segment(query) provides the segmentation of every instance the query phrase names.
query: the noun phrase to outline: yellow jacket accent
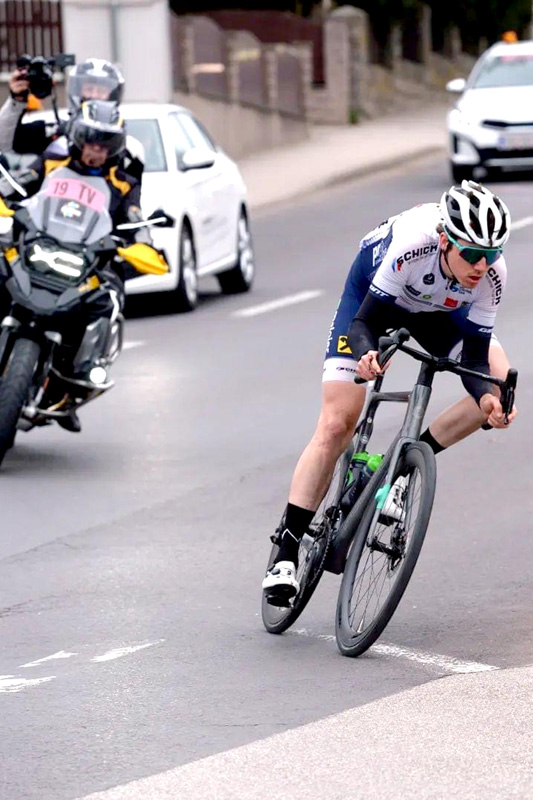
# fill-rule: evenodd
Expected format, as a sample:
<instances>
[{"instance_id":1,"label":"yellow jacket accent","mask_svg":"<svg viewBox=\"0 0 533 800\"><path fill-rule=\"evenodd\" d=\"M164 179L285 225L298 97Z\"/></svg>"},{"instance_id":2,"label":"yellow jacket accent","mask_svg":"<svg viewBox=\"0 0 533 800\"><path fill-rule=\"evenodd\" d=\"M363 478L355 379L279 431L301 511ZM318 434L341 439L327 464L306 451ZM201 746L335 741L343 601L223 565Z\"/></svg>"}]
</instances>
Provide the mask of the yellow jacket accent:
<instances>
[{"instance_id":1,"label":"yellow jacket accent","mask_svg":"<svg viewBox=\"0 0 533 800\"><path fill-rule=\"evenodd\" d=\"M5 250L4 251L4 256L8 263L11 264L15 261L18 256L18 250L14 247L12 247Z\"/></svg>"},{"instance_id":2,"label":"yellow jacket accent","mask_svg":"<svg viewBox=\"0 0 533 800\"><path fill-rule=\"evenodd\" d=\"M71 162L71 158L69 156L68 158L61 160L46 159L44 163L45 172L45 176L47 176L56 169L66 166Z\"/></svg>"},{"instance_id":3,"label":"yellow jacket accent","mask_svg":"<svg viewBox=\"0 0 533 800\"><path fill-rule=\"evenodd\" d=\"M13 210L8 207L2 197L0 195L0 217L13 217L15 213Z\"/></svg>"},{"instance_id":4,"label":"yellow jacket accent","mask_svg":"<svg viewBox=\"0 0 533 800\"><path fill-rule=\"evenodd\" d=\"M131 191L132 185L127 181L118 179L116 174L117 170L117 166L113 166L106 177L109 182L116 188L120 191L123 196L127 195Z\"/></svg>"},{"instance_id":5,"label":"yellow jacket accent","mask_svg":"<svg viewBox=\"0 0 533 800\"><path fill-rule=\"evenodd\" d=\"M164 257L148 244L140 243L136 243L125 248L118 247L117 250L118 255L129 263L141 273L145 273L159 275L165 274L169 271L169 267Z\"/></svg>"},{"instance_id":6,"label":"yellow jacket accent","mask_svg":"<svg viewBox=\"0 0 533 800\"><path fill-rule=\"evenodd\" d=\"M43 105L39 98L34 95L30 93L27 98L26 105L26 111L39 111L43 109Z\"/></svg>"},{"instance_id":7,"label":"yellow jacket accent","mask_svg":"<svg viewBox=\"0 0 533 800\"><path fill-rule=\"evenodd\" d=\"M78 287L78 291L80 294L89 291L94 290L100 287L101 283L97 275L92 275L86 282L82 284Z\"/></svg>"}]
</instances>

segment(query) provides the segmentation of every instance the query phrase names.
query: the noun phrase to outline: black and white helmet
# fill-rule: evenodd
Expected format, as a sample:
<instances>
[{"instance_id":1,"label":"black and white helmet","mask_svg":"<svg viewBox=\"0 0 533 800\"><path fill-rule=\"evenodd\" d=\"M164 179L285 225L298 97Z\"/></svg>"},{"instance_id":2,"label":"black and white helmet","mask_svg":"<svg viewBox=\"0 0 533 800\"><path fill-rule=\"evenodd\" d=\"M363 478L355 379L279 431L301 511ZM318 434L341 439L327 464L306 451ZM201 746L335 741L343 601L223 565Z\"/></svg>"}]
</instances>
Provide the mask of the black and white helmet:
<instances>
[{"instance_id":1,"label":"black and white helmet","mask_svg":"<svg viewBox=\"0 0 533 800\"><path fill-rule=\"evenodd\" d=\"M443 193L440 203L440 209L444 225L451 234L481 247L493 248L503 246L509 238L511 221L509 210L502 200L485 187L473 181L463 180L460 187L453 186L447 191Z\"/></svg>"},{"instance_id":2,"label":"black and white helmet","mask_svg":"<svg viewBox=\"0 0 533 800\"><path fill-rule=\"evenodd\" d=\"M124 87L124 79L119 69L108 61L96 58L90 58L74 66L68 77L67 89L70 111L74 114L84 100L93 100L112 101L116 103L121 103Z\"/></svg>"}]
</instances>

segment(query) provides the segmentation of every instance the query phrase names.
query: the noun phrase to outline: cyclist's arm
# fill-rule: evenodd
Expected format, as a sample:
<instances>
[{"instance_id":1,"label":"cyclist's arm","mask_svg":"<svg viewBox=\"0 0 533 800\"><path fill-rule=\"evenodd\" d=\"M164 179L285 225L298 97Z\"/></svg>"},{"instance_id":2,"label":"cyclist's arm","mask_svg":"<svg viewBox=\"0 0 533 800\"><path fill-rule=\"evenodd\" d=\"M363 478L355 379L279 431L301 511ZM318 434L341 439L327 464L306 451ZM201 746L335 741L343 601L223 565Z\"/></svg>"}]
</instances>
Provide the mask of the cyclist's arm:
<instances>
[{"instance_id":1,"label":"cyclist's arm","mask_svg":"<svg viewBox=\"0 0 533 800\"><path fill-rule=\"evenodd\" d=\"M465 327L461 360L462 365L473 370L490 373L488 356L492 331L495 323L497 311L502 298L505 286L507 273L505 261L502 255L488 270L480 287L479 295L469 309ZM497 394L493 384L466 377L462 377L463 384L469 393L478 403L484 394Z\"/></svg>"},{"instance_id":2,"label":"cyclist's arm","mask_svg":"<svg viewBox=\"0 0 533 800\"><path fill-rule=\"evenodd\" d=\"M22 117L26 109L26 100L20 101L9 96L0 108L0 151L7 151L13 149L13 145L16 131Z\"/></svg>"},{"instance_id":3,"label":"cyclist's arm","mask_svg":"<svg viewBox=\"0 0 533 800\"><path fill-rule=\"evenodd\" d=\"M393 328L408 327L408 312L393 303L395 298L386 294L372 285L350 327L348 334L348 343L356 360L358 360L368 352L377 350L379 337L385 334L387 329ZM379 291L380 295L375 294Z\"/></svg>"},{"instance_id":4,"label":"cyclist's arm","mask_svg":"<svg viewBox=\"0 0 533 800\"><path fill-rule=\"evenodd\" d=\"M469 330L465 333L463 341L461 360L461 365L469 369L488 374L490 373L489 360L488 356L490 343L490 335L480 335L477 331L474 325L468 325ZM477 379L467 376L461 376L463 384L468 393L475 399L478 405L482 396L486 394L495 394L495 386L489 382Z\"/></svg>"}]
</instances>

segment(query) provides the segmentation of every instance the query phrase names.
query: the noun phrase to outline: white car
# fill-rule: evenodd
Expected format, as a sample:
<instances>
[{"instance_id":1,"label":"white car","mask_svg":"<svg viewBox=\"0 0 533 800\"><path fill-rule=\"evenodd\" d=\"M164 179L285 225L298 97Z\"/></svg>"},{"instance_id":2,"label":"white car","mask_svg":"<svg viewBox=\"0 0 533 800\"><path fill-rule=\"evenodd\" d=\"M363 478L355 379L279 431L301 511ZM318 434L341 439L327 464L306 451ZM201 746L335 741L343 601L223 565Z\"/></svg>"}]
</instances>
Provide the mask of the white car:
<instances>
[{"instance_id":1,"label":"white car","mask_svg":"<svg viewBox=\"0 0 533 800\"><path fill-rule=\"evenodd\" d=\"M139 141L144 150L144 169L141 200L143 215L147 217L160 208L177 220L174 228L152 228L151 233L155 246L165 250L171 271L163 276L145 275L129 278L126 282L126 293L130 295L157 292L166 293L170 307L178 311L192 311L198 303L198 278L215 274L224 294L247 292L251 287L255 273L255 262L246 201L246 188L236 163L219 148L199 121L185 108L173 104L122 104L121 109L128 135ZM30 118L53 122L52 111L33 113ZM60 110L61 119L67 117L66 111Z\"/></svg>"},{"instance_id":2,"label":"white car","mask_svg":"<svg viewBox=\"0 0 533 800\"><path fill-rule=\"evenodd\" d=\"M500 42L489 48L476 63L468 79L454 79L447 84L448 91L462 93L455 107L448 115L449 151L452 172L455 182L472 177L476 167L481 167L485 170L516 170L533 169L533 40L514 43Z\"/></svg>"}]
</instances>

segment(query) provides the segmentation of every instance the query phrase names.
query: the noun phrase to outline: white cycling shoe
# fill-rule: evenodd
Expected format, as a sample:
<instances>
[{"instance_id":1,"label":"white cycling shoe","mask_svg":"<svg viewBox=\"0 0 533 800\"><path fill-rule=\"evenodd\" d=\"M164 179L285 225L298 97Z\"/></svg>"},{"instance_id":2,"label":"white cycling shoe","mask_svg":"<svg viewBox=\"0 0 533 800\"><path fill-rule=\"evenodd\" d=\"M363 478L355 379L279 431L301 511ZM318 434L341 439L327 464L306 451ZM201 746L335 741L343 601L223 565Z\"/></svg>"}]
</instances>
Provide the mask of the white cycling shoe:
<instances>
[{"instance_id":1,"label":"white cycling shoe","mask_svg":"<svg viewBox=\"0 0 533 800\"><path fill-rule=\"evenodd\" d=\"M262 588L269 603L280 606L288 606L292 598L298 594L300 587L296 577L296 567L294 563L290 561L281 561L274 564L268 569L265 577L262 583Z\"/></svg>"},{"instance_id":2,"label":"white cycling shoe","mask_svg":"<svg viewBox=\"0 0 533 800\"><path fill-rule=\"evenodd\" d=\"M402 522L404 515L404 497L408 482L408 476L399 476L391 487L380 515L380 521L386 524L391 524L394 522Z\"/></svg>"}]
</instances>

